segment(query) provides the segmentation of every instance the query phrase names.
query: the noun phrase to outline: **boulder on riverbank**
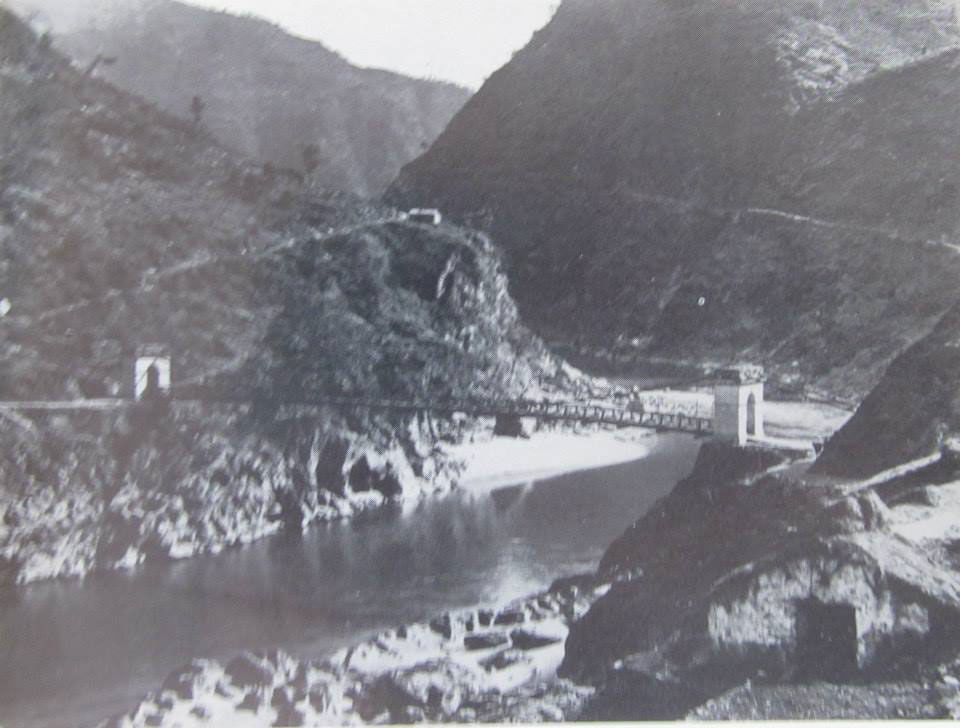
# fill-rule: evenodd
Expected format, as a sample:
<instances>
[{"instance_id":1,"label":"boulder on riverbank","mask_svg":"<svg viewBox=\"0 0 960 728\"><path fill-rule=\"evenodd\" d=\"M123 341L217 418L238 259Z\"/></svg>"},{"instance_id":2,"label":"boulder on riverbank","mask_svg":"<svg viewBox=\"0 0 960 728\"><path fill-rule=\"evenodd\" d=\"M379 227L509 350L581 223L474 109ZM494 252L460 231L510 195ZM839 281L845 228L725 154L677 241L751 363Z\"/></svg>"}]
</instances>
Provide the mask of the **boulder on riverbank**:
<instances>
[{"instance_id":1,"label":"boulder on riverbank","mask_svg":"<svg viewBox=\"0 0 960 728\"><path fill-rule=\"evenodd\" d=\"M803 678L846 679L855 675L881 673L886 665L922 654L926 659L956 639L951 625L960 617L960 577L933 553L897 536L890 528L887 508L873 492L847 494L837 487L808 485L780 477L746 478L748 460L757 454L731 451L725 463L722 450L714 447L702 456L696 471L610 547L601 562L600 572L617 581L570 630L560 675L602 686L611 705L617 704L615 685L654 683L665 690L668 684L679 684L684 698L671 701L673 715L661 715L653 702L638 716L636 704L623 717L678 717L704 699L761 673L771 680ZM617 580L624 572L639 576Z\"/></svg>"}]
</instances>

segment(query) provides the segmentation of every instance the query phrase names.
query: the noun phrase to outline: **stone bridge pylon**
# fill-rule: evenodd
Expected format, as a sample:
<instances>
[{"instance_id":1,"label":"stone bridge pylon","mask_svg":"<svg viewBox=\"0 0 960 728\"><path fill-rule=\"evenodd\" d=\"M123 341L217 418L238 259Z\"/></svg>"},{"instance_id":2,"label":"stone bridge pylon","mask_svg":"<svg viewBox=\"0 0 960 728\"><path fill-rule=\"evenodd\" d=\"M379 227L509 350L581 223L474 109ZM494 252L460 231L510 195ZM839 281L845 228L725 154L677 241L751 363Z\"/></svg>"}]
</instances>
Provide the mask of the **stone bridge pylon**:
<instances>
[{"instance_id":1,"label":"stone bridge pylon","mask_svg":"<svg viewBox=\"0 0 960 728\"><path fill-rule=\"evenodd\" d=\"M716 439L727 441L739 446L744 446L751 440L758 440L764 437L764 420L763 415L765 374L761 367L753 366L745 366L717 371L714 387L713 433Z\"/></svg>"}]
</instances>

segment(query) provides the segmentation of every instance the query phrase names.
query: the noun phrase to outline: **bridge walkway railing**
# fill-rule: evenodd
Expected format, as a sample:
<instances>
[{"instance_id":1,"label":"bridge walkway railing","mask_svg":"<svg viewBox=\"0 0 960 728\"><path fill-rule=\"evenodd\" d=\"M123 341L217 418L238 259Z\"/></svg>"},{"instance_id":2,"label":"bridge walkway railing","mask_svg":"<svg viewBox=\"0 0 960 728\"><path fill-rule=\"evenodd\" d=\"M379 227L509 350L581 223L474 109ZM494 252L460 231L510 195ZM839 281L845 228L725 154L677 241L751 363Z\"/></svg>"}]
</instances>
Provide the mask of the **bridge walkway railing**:
<instances>
[{"instance_id":1,"label":"bridge walkway railing","mask_svg":"<svg viewBox=\"0 0 960 728\"><path fill-rule=\"evenodd\" d=\"M628 427L649 427L699 433L712 431L712 417L675 410L637 410L601 404L546 400L510 399L485 400L478 398L423 400L382 399L366 396L321 396L309 401L285 402L280 404L296 406L336 406L340 407L411 412L462 413L469 416L490 416L533 417L550 421L575 421L587 424L601 424ZM135 404L131 401L116 399L52 402L29 401L11 402L0 402L0 409L39 410L55 411L115 409ZM250 404L250 401L178 398L174 396L172 400L186 404Z\"/></svg>"},{"instance_id":2,"label":"bridge walkway railing","mask_svg":"<svg viewBox=\"0 0 960 728\"><path fill-rule=\"evenodd\" d=\"M400 411L428 411L448 414L461 413L471 416L500 416L533 417L546 420L563 421L576 421L589 424L604 424L620 426L650 427L700 433L712 431L712 418L680 411L652 410L635 410L605 405L557 401L515 400L452 399L440 400L404 400L341 396L318 398L316 404Z\"/></svg>"}]
</instances>

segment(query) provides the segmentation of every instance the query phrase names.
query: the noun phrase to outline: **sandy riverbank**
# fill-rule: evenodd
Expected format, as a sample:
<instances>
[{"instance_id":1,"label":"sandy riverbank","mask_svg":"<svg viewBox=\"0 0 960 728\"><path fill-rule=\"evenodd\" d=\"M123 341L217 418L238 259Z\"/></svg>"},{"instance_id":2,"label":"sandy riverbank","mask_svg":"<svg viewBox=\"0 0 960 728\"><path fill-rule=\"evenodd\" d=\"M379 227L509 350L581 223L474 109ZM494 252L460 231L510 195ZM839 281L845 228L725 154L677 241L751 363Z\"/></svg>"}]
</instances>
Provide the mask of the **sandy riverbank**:
<instances>
[{"instance_id":1,"label":"sandy riverbank","mask_svg":"<svg viewBox=\"0 0 960 728\"><path fill-rule=\"evenodd\" d=\"M458 482L460 488L479 492L509 485L554 477L562 474L604 467L641 459L649 453L655 441L655 431L647 428L586 428L581 430L549 430L533 432L529 438L495 437L488 433L478 434L460 444L446 448L447 455L465 464ZM766 401L765 406L765 429L769 436L799 440L826 439L851 416L852 412L830 405L815 403Z\"/></svg>"},{"instance_id":2,"label":"sandy riverbank","mask_svg":"<svg viewBox=\"0 0 960 728\"><path fill-rule=\"evenodd\" d=\"M764 404L764 428L766 433L773 437L789 439L811 439L820 438L825 440L844 424L852 416L853 411L833 405L814 402L791 402L766 400Z\"/></svg>"},{"instance_id":3,"label":"sandy riverbank","mask_svg":"<svg viewBox=\"0 0 960 728\"><path fill-rule=\"evenodd\" d=\"M447 453L454 459L464 463L464 469L458 482L460 488L479 492L509 485L550 478L558 475L614 465L641 459L649 453L655 441L655 431L643 428L630 428L621 430L553 431L537 431L527 438L494 437L490 435L480 436L448 448Z\"/></svg>"}]
</instances>

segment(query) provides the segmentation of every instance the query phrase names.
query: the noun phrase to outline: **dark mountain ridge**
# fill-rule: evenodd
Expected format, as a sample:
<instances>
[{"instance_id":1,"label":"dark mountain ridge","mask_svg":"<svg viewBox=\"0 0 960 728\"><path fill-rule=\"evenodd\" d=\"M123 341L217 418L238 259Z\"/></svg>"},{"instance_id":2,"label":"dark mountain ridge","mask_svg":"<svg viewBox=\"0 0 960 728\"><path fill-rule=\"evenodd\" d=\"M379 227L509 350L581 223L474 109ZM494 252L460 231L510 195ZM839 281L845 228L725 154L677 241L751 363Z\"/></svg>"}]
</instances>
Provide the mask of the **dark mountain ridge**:
<instances>
[{"instance_id":1,"label":"dark mountain ridge","mask_svg":"<svg viewBox=\"0 0 960 728\"><path fill-rule=\"evenodd\" d=\"M960 268L952 243L958 226L960 162L957 152L957 26L953 6L939 2L861 4L838 0L819 3L566 1L552 21L469 101L427 153L406 167L387 195L393 203L435 205L493 232L507 252L513 294L535 328L552 339L604 349L628 358L664 357L713 361L748 358L764 361L786 380L826 384L839 393L857 395L867 391L893 356L925 333L956 298L952 281Z\"/></svg>"}]
</instances>

